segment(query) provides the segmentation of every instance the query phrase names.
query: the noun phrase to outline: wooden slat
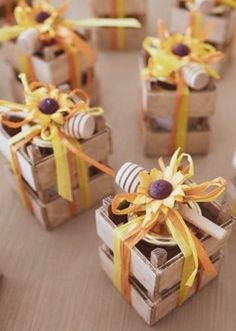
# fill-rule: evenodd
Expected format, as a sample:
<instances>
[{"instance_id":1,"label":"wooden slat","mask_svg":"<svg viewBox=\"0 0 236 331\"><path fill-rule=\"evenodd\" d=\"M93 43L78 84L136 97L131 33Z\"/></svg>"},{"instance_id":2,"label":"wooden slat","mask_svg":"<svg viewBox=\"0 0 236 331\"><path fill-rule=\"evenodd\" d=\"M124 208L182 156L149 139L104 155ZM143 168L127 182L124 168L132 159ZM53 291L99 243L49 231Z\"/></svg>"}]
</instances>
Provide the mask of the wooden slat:
<instances>
[{"instance_id":1,"label":"wooden slat","mask_svg":"<svg viewBox=\"0 0 236 331\"><path fill-rule=\"evenodd\" d=\"M143 135L144 151L146 156L150 157L163 156L171 155L170 147L171 139L171 133L163 131L155 131L151 130L149 123L145 121L143 127ZM210 128L207 123L207 127L202 129L203 130L189 131L187 132L186 143L186 152L192 155L205 155L209 151L210 139Z\"/></svg>"}]
</instances>

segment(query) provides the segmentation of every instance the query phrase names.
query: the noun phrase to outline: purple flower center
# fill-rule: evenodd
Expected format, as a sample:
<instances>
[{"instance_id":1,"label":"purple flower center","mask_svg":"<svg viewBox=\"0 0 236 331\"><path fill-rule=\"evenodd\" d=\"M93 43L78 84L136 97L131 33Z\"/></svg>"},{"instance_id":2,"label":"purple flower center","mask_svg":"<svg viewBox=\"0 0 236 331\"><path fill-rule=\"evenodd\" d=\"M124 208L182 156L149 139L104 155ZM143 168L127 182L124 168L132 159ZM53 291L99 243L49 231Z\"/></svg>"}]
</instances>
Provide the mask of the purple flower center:
<instances>
[{"instance_id":1,"label":"purple flower center","mask_svg":"<svg viewBox=\"0 0 236 331\"><path fill-rule=\"evenodd\" d=\"M149 193L152 198L156 200L162 200L168 197L171 193L173 189L173 188L170 182L166 181L167 180L159 179L161 180L157 180L152 183L149 188Z\"/></svg>"},{"instance_id":2,"label":"purple flower center","mask_svg":"<svg viewBox=\"0 0 236 331\"><path fill-rule=\"evenodd\" d=\"M176 56L183 57L189 55L190 51L190 48L185 44L181 43L177 43L173 48L172 50L173 54L178 55Z\"/></svg>"},{"instance_id":3,"label":"purple flower center","mask_svg":"<svg viewBox=\"0 0 236 331\"><path fill-rule=\"evenodd\" d=\"M50 14L49 13L45 11L42 11L38 13L35 18L38 23L43 23L46 19L50 17Z\"/></svg>"},{"instance_id":4,"label":"purple flower center","mask_svg":"<svg viewBox=\"0 0 236 331\"><path fill-rule=\"evenodd\" d=\"M59 105L57 101L55 99L51 98L46 98L42 100L41 101L39 105L39 110L43 113L47 115L50 115L54 113L59 109Z\"/></svg>"}]
</instances>

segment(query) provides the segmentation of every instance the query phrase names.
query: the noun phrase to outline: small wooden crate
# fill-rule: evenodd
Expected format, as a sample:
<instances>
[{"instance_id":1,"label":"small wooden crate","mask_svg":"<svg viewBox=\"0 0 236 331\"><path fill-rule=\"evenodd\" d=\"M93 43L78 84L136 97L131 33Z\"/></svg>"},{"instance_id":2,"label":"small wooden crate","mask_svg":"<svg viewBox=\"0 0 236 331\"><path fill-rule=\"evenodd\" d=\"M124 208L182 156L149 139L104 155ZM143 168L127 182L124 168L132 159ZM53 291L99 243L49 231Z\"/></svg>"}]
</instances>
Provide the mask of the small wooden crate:
<instances>
[{"instance_id":1,"label":"small wooden crate","mask_svg":"<svg viewBox=\"0 0 236 331\"><path fill-rule=\"evenodd\" d=\"M25 182L25 187L27 190L31 202L33 214L42 227L47 230L51 230L62 224L66 222L76 215L77 215L85 211L86 209L81 202L82 200L80 189L78 187L73 189L73 194L75 203L72 208L68 201L58 196L54 199L49 202L44 202L40 200L36 193ZM89 189L91 193L91 206L96 206L107 194L111 194L114 192L113 179L109 176L99 171L98 171L89 177ZM12 188L18 193L15 178L12 173L8 166L8 176L10 180Z\"/></svg>"},{"instance_id":2,"label":"small wooden crate","mask_svg":"<svg viewBox=\"0 0 236 331\"><path fill-rule=\"evenodd\" d=\"M29 156L24 147L17 152L18 159L21 168L22 176L27 184L35 193L43 203L48 203L58 198L57 187L56 169L54 156L51 149L46 148L43 152L43 156L37 160L33 160ZM97 129L94 135L89 139L81 141L83 151L92 158L100 162L106 161L111 153L112 148L110 128L106 124L103 118L96 118ZM6 159L10 160L10 153L8 145L8 139L18 132L13 132L12 136L2 127L0 127L0 150ZM76 189L78 181L77 178L77 173L75 160L72 156L71 160L72 186ZM93 167L88 167L88 172L93 173L94 171Z\"/></svg>"},{"instance_id":3,"label":"small wooden crate","mask_svg":"<svg viewBox=\"0 0 236 331\"><path fill-rule=\"evenodd\" d=\"M57 86L66 83L70 80L70 73L69 60L67 54L61 49L56 47L54 51L54 45L50 46L44 46L44 53L40 52L36 54L31 57L32 64L37 81L42 81L48 84L52 84ZM5 59L16 72L21 72L22 65L21 64L22 54L14 41L10 41L3 43L3 55ZM87 64L85 58L79 51L78 56L81 60L80 65L81 79L81 83L82 87L86 84L87 76L86 69L87 71ZM45 56L47 51L51 54L46 57Z\"/></svg>"},{"instance_id":4,"label":"small wooden crate","mask_svg":"<svg viewBox=\"0 0 236 331\"><path fill-rule=\"evenodd\" d=\"M147 157L167 156L171 155L170 147L171 139L171 132L162 130L152 125L152 121L146 120L143 124L143 133L144 151ZM201 124L187 131L186 136L186 152L192 155L203 155L207 154L209 150L210 140L210 127L207 119L205 118L199 120Z\"/></svg>"},{"instance_id":5,"label":"small wooden crate","mask_svg":"<svg viewBox=\"0 0 236 331\"><path fill-rule=\"evenodd\" d=\"M210 24L212 24L213 28L209 35L208 40L218 45L224 45L229 43L232 39L235 31L236 11L232 9L228 9L223 15L204 15L203 26ZM189 25L190 18L190 14L188 9L184 6L184 1L178 0L172 0L172 3L170 13L170 32L177 32L184 33L187 29Z\"/></svg>"},{"instance_id":6,"label":"small wooden crate","mask_svg":"<svg viewBox=\"0 0 236 331\"><path fill-rule=\"evenodd\" d=\"M173 117L175 111L176 99L176 88L168 89L155 82L153 82L144 79L142 75L143 71L147 64L147 59L145 53L142 53L140 59L140 72L141 82L142 104L143 109L145 117L149 118L161 116L162 117ZM216 99L216 87L213 81L210 81L208 85L205 89L200 91L196 91L190 90L189 103L189 117L209 117L213 115L215 111Z\"/></svg>"},{"instance_id":7,"label":"small wooden crate","mask_svg":"<svg viewBox=\"0 0 236 331\"><path fill-rule=\"evenodd\" d=\"M138 28L124 28L124 48L119 50L137 50L141 49L143 41L146 35L146 20L145 16L135 16L139 21L142 25L142 27L137 29ZM93 30L93 39L95 42L97 48L104 51L111 50L118 50L118 28L97 28Z\"/></svg>"},{"instance_id":8,"label":"small wooden crate","mask_svg":"<svg viewBox=\"0 0 236 331\"><path fill-rule=\"evenodd\" d=\"M111 14L112 2L114 2L114 0L89 0L89 2L93 15L98 17L102 17L110 16ZM144 15L146 14L147 6L147 0L125 0L125 12L126 16L128 16L132 17L138 15Z\"/></svg>"},{"instance_id":9,"label":"small wooden crate","mask_svg":"<svg viewBox=\"0 0 236 331\"><path fill-rule=\"evenodd\" d=\"M184 262L184 258L178 247L175 245L173 249L169 249L167 262L157 268L151 263L151 255L156 246L148 243L142 239L131 251L131 276L139 282L145 290L147 296L152 300L156 300L164 295L168 291L180 282ZM213 256L223 248L229 237L235 222L233 218L226 213L222 212L219 205L215 203L204 203L199 205L204 216L218 224L227 231L227 235L225 239L221 240L217 240L210 236L199 233L199 237L209 256ZM116 227L123 222L121 218L120 222L118 216L114 217L110 212L111 198L108 198L103 201L103 206L98 209L96 213L96 219L97 233L105 245L112 251L113 247L113 232Z\"/></svg>"},{"instance_id":10,"label":"small wooden crate","mask_svg":"<svg viewBox=\"0 0 236 331\"><path fill-rule=\"evenodd\" d=\"M23 88L22 84L18 77L18 73L14 72L13 70L10 82L13 97L16 101L17 102L21 103L24 101L24 97ZM92 106L96 106L101 103L100 102L100 87L99 78L95 75L93 82L92 90L90 100L90 105ZM57 86L60 90L65 92L70 91L73 89L70 87L70 83L69 82L67 83L61 84Z\"/></svg>"},{"instance_id":11,"label":"small wooden crate","mask_svg":"<svg viewBox=\"0 0 236 331\"><path fill-rule=\"evenodd\" d=\"M179 289L179 284L177 284L167 291L160 297L154 301L150 300L145 291L136 280L132 278L131 281L131 304L138 314L144 319L147 324L152 325L157 322L173 310L178 307ZM104 245L99 248L99 254L101 265L108 277L112 280L113 270L113 259L111 251ZM189 298L198 292L202 288L206 286L214 278L208 277L205 273L201 276L200 274L197 278L193 286L190 290L188 294L188 298ZM222 264L223 259L223 255L219 253L211 258L218 273Z\"/></svg>"}]
</instances>

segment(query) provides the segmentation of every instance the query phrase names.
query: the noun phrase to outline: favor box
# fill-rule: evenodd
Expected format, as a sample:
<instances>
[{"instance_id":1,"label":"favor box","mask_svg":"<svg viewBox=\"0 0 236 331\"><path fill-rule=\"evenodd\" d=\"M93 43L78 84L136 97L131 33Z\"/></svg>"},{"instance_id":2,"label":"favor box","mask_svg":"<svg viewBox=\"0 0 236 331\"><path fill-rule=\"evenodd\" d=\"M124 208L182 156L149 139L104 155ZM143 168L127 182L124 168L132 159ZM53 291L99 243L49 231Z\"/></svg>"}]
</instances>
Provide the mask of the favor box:
<instances>
[{"instance_id":1,"label":"favor box","mask_svg":"<svg viewBox=\"0 0 236 331\"><path fill-rule=\"evenodd\" d=\"M147 323L151 325L155 323L178 306L179 289L182 273L184 258L178 247L176 246L169 247L165 246L158 247L143 240L141 240L131 251L131 275L130 279L131 289L131 304L137 312ZM219 271L223 258L222 251L229 237L234 225L234 219L226 212L216 203L201 203L200 206L203 215L223 228L227 231L226 237L222 240L217 240L210 236L205 234L200 231L196 233L218 271ZM101 265L108 276L112 279L113 271L113 246L112 244L113 232L119 224L125 222L122 217L112 214L111 209L111 204L112 198L106 198L103 202L103 206L98 209L96 213L96 220L97 232L103 243L99 250ZM188 297L194 295L199 289L203 287L212 280L200 269L194 285L189 292ZM162 247L167 251L167 259L158 261L158 255Z\"/></svg>"},{"instance_id":2,"label":"favor box","mask_svg":"<svg viewBox=\"0 0 236 331\"><path fill-rule=\"evenodd\" d=\"M142 112L141 117L144 146L144 151L147 156L152 157L160 155L166 156L173 153L170 149L171 135L171 129L173 125L173 119L175 114L177 95L176 86L159 81L146 79L143 76L143 72L148 63L148 56L143 52L140 57L141 96L142 100L141 108ZM186 151L193 155L206 155L209 149L210 136L210 132L209 118L214 115L216 106L216 86L211 78L206 88L199 90L193 90L189 88L189 98L188 121L186 136Z\"/></svg>"},{"instance_id":3,"label":"favor box","mask_svg":"<svg viewBox=\"0 0 236 331\"><path fill-rule=\"evenodd\" d=\"M38 220L45 228L49 229L53 228L67 220L85 209L81 201L81 196L80 187L78 187L78 177L76 163L74 157L69 154L69 160L71 172L71 183L73 188L74 202L73 207L69 202L58 195L57 186L56 170L55 161L52 149L47 147L38 147L34 140L31 143L18 150L17 155L21 170L21 174L25 183L25 187L29 195L32 205L33 212ZM83 151L92 158L97 161L104 164L108 164L108 158L111 153L112 146L110 129L107 125L102 117L96 117L96 130L94 134L91 138L84 140L80 140ZM92 207L108 194L113 193L113 188L112 179L107 175L92 166L87 165L87 170L92 201ZM0 126L0 150L7 160L10 160L10 151L8 145L8 139L19 132L15 129L10 129ZM19 121L16 117L15 121Z\"/></svg>"},{"instance_id":4,"label":"favor box","mask_svg":"<svg viewBox=\"0 0 236 331\"><path fill-rule=\"evenodd\" d=\"M38 81L42 81L48 84L52 84L56 86L70 82L71 78L71 74L70 59L68 55L57 43L55 43L48 45L44 45L38 52L31 56L31 55L28 56L28 60L32 66L36 80ZM17 45L15 41L8 41L3 44L3 55L5 59L10 65L14 71L18 73L22 72L25 67L27 59L27 55L23 54L22 53ZM76 74L80 83L80 88L86 88L88 77L88 71L90 76L94 77L93 67L88 67L87 62L83 54L78 50L75 53L77 58L76 69L77 70Z\"/></svg>"},{"instance_id":5,"label":"favor box","mask_svg":"<svg viewBox=\"0 0 236 331\"><path fill-rule=\"evenodd\" d=\"M147 0L122 0L124 3L124 18L136 18L140 22L142 26L138 29L134 28L97 28L93 29L93 40L95 41L96 47L102 50L114 50L121 49L131 50L140 49L142 45L143 40L146 35L147 13ZM103 18L112 17L119 18L118 15L112 15L113 7L117 8L116 7L119 0L101 0L103 1L90 0L89 2L93 16L99 18ZM118 39L121 39L123 45L120 49Z\"/></svg>"},{"instance_id":6,"label":"favor box","mask_svg":"<svg viewBox=\"0 0 236 331\"><path fill-rule=\"evenodd\" d=\"M207 26L209 24L213 26L209 34L208 41L213 43L219 46L228 44L232 41L234 33L235 33L236 11L230 8L226 8L226 10L221 14L213 14L203 15L203 26ZM190 12L185 5L185 1L177 0L172 0L170 12L170 28L171 32L177 32L184 33L188 27L190 19Z\"/></svg>"}]
</instances>

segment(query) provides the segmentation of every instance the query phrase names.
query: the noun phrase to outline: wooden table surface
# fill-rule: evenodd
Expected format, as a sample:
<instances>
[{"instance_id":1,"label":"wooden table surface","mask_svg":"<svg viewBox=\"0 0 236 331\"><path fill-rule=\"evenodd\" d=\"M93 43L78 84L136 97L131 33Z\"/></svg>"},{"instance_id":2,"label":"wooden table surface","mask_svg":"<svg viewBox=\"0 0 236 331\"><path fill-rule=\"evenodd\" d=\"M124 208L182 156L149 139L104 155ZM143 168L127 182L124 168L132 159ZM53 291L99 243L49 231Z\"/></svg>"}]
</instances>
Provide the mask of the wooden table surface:
<instances>
[{"instance_id":1,"label":"wooden table surface","mask_svg":"<svg viewBox=\"0 0 236 331\"><path fill-rule=\"evenodd\" d=\"M0 204L0 267L4 275L0 288L0 331L144 331L150 329L132 308L128 306L100 269L97 251L99 243L95 227L94 210L91 210L52 232L45 232L22 206L16 194L12 192L2 166L3 159L1 165ZM100 79L102 103L106 111L106 117L113 128L114 152L112 159L113 166L117 168L124 162L128 160L139 163L149 169L157 163L155 159L148 160L143 156L138 123L138 114L140 102L137 52L129 53L108 53L98 54L97 72ZM152 328L161 331L203 330L226 331L236 331L236 265L235 261L236 251L236 237L234 233L227 249L225 261L220 277L192 299L162 320ZM232 156L236 143L236 132L235 127L236 109L235 104L236 92L235 87L236 59L235 57L219 85L219 93L216 116L212 121L212 141L210 153L207 157L195 158L197 179L201 180L220 175L230 178L234 173L231 163ZM166 16L168 8L168 0L151 0L149 11L149 30L155 34L155 23L158 16ZM10 98L7 78L10 72L1 60L0 67L0 98ZM88 9L85 0L73 0L70 17L83 17L88 15Z\"/></svg>"}]
</instances>

